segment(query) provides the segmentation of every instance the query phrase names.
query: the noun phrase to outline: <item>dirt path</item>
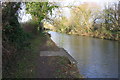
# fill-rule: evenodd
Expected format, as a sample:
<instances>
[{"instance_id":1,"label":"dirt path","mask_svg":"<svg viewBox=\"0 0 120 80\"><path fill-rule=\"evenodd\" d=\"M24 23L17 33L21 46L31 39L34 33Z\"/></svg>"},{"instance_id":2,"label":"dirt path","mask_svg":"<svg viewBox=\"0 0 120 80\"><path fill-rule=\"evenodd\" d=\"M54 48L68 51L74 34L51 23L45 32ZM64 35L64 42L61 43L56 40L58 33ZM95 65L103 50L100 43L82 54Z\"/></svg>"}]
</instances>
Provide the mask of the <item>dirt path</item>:
<instances>
[{"instance_id":1,"label":"dirt path","mask_svg":"<svg viewBox=\"0 0 120 80\"><path fill-rule=\"evenodd\" d=\"M80 77L79 72L76 65L72 63L71 62L68 58L65 53L66 53L64 50L57 47L53 41L52 43L52 40L48 38L48 40L44 41L43 45L40 47L40 54L37 61L36 72L36 77L39 78L80 78L81 76Z\"/></svg>"},{"instance_id":2,"label":"dirt path","mask_svg":"<svg viewBox=\"0 0 120 80\"><path fill-rule=\"evenodd\" d=\"M53 56L49 57L51 56L47 57L49 56L44 56L43 58L43 56L39 58L39 63L37 67L36 68L37 73L36 77L39 78L79 78L79 76L80 78L79 73L77 69L76 65L70 64L69 60L65 57Z\"/></svg>"},{"instance_id":3,"label":"dirt path","mask_svg":"<svg viewBox=\"0 0 120 80\"><path fill-rule=\"evenodd\" d=\"M75 60L71 60L70 62L71 57L66 57L68 56L66 51L63 49L57 47L54 42L53 43L49 36L42 34L41 34L33 37L34 38L30 41L31 43L31 48L29 49L24 50L18 53L19 54L24 53L23 55L16 57L16 59L12 61L13 62L9 64L10 68L7 69L6 72L3 72L3 78L81 78L81 75L80 75L76 65L71 62Z\"/></svg>"}]
</instances>

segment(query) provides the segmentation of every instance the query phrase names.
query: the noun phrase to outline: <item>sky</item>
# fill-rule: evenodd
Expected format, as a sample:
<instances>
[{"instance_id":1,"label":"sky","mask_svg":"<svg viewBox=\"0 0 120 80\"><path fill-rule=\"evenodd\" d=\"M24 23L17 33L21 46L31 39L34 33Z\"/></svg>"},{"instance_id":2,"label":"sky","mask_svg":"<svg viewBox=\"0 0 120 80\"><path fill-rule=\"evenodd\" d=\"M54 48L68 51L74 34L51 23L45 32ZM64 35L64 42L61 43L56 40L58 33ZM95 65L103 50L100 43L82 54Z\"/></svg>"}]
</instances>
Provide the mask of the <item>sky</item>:
<instances>
[{"instance_id":1,"label":"sky","mask_svg":"<svg viewBox=\"0 0 120 80\"><path fill-rule=\"evenodd\" d=\"M94 2L102 6L103 6L103 4L110 2L116 2L120 1L120 0L64 0L62 1L60 0L62 5L66 6L70 4L73 5L73 4L78 5L85 2Z\"/></svg>"},{"instance_id":2,"label":"sky","mask_svg":"<svg viewBox=\"0 0 120 80\"><path fill-rule=\"evenodd\" d=\"M95 3L101 7L101 9L103 9L106 3L107 4L111 2L118 2L118 0L65 0L60 2L61 6L70 6L68 5L76 6L86 2L91 2ZM63 13L68 19L70 15L70 10L68 8L64 8L63 12L64 11Z\"/></svg>"},{"instance_id":3,"label":"sky","mask_svg":"<svg viewBox=\"0 0 120 80\"><path fill-rule=\"evenodd\" d=\"M103 8L105 4L109 3L110 2L116 2L120 1L120 0L49 0L50 2L54 1L52 2L60 2L58 3L62 6L67 6L71 5L72 6L76 6L81 4L85 2L94 2L100 6L102 7L100 8ZM24 22L29 21L27 20L31 19L31 16L29 14L25 14L27 15L24 15L21 21ZM64 10L63 14L67 17L71 16L70 15L70 10L68 8L64 8L63 12Z\"/></svg>"},{"instance_id":4,"label":"sky","mask_svg":"<svg viewBox=\"0 0 120 80\"><path fill-rule=\"evenodd\" d=\"M119 1L117 0L79 0L81 1L92 2L108 2Z\"/></svg>"}]
</instances>

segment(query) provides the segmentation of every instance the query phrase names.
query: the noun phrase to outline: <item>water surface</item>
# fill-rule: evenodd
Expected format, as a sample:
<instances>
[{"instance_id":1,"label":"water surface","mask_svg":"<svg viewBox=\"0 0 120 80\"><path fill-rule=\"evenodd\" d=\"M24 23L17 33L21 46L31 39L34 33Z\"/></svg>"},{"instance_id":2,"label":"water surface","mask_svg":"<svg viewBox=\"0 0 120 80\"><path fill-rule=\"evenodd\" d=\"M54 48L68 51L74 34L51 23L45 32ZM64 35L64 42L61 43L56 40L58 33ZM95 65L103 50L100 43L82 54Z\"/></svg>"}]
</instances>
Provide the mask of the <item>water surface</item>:
<instances>
[{"instance_id":1,"label":"water surface","mask_svg":"<svg viewBox=\"0 0 120 80\"><path fill-rule=\"evenodd\" d=\"M78 65L77 65L81 74L85 77L92 78L118 78L118 42L116 41L105 40L93 38L89 37L77 36L63 34L55 32L49 31L50 35L51 33L51 38L57 45L58 46L64 48L74 59L75 57L75 59L78 63Z\"/></svg>"}]
</instances>

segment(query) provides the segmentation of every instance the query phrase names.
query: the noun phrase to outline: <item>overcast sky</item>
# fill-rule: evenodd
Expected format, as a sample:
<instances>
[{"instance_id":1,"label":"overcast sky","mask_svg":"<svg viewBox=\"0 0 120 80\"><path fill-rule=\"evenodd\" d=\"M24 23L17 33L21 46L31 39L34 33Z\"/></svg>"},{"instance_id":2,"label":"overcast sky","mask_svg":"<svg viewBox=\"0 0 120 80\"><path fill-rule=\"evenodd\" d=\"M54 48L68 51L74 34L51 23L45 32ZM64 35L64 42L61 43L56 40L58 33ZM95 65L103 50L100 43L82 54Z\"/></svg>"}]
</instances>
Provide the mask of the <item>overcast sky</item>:
<instances>
[{"instance_id":1,"label":"overcast sky","mask_svg":"<svg viewBox=\"0 0 120 80\"><path fill-rule=\"evenodd\" d=\"M60 4L61 2L62 6L66 6L71 5L73 6L73 4L78 5L85 2L95 2L100 5L103 6L103 4L105 4L111 2L118 2L120 0L62 0L64 1L60 0ZM55 2L57 1L59 0L55 0Z\"/></svg>"},{"instance_id":2,"label":"overcast sky","mask_svg":"<svg viewBox=\"0 0 120 80\"><path fill-rule=\"evenodd\" d=\"M104 7L104 5L110 2L118 2L120 0L49 0L50 2L54 1L52 2L59 2L61 6L67 6L71 5L72 6L76 6L81 4L85 2L94 2L99 5L102 7L100 8ZM67 17L68 17L70 16L70 12L68 8L64 8L63 12L64 10L63 14ZM26 21L32 18L31 17L30 15L24 15L22 19L22 22Z\"/></svg>"}]
</instances>

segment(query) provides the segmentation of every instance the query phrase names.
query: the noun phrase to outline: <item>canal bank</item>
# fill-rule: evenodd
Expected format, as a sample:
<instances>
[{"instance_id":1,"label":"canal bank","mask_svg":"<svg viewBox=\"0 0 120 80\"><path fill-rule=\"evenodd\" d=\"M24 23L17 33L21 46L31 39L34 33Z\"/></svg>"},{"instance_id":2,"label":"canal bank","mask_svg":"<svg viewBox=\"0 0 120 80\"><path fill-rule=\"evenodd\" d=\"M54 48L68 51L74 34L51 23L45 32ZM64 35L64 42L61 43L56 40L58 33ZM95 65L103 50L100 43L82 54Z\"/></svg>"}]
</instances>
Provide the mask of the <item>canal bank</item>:
<instances>
[{"instance_id":1,"label":"canal bank","mask_svg":"<svg viewBox=\"0 0 120 80\"><path fill-rule=\"evenodd\" d=\"M39 57L40 56L37 61L38 61L37 65L38 64L36 69L37 75L36 77L43 78L47 78L45 77L50 78L81 78L84 76L81 76L79 71L77 67L77 63L75 59L71 56L70 57L69 53L62 48L60 48L57 46L56 45L50 38L50 34L49 37L47 33L46 37L47 35L47 39L46 41L44 40L45 43L41 44L44 45L40 47L40 53Z\"/></svg>"},{"instance_id":2,"label":"canal bank","mask_svg":"<svg viewBox=\"0 0 120 80\"><path fill-rule=\"evenodd\" d=\"M24 55L18 56L13 62L12 60L13 65L10 64L7 70L3 70L3 78L79 78L83 77L79 74L79 71L76 65L71 62L75 60L70 60L68 59L72 57L70 57L64 56L64 52L66 56L68 54L65 50L58 47L56 45L50 38L50 36L46 33L40 33L40 35L34 35L34 37L30 40L31 48L29 49L24 50L18 53L24 53Z\"/></svg>"}]
</instances>

